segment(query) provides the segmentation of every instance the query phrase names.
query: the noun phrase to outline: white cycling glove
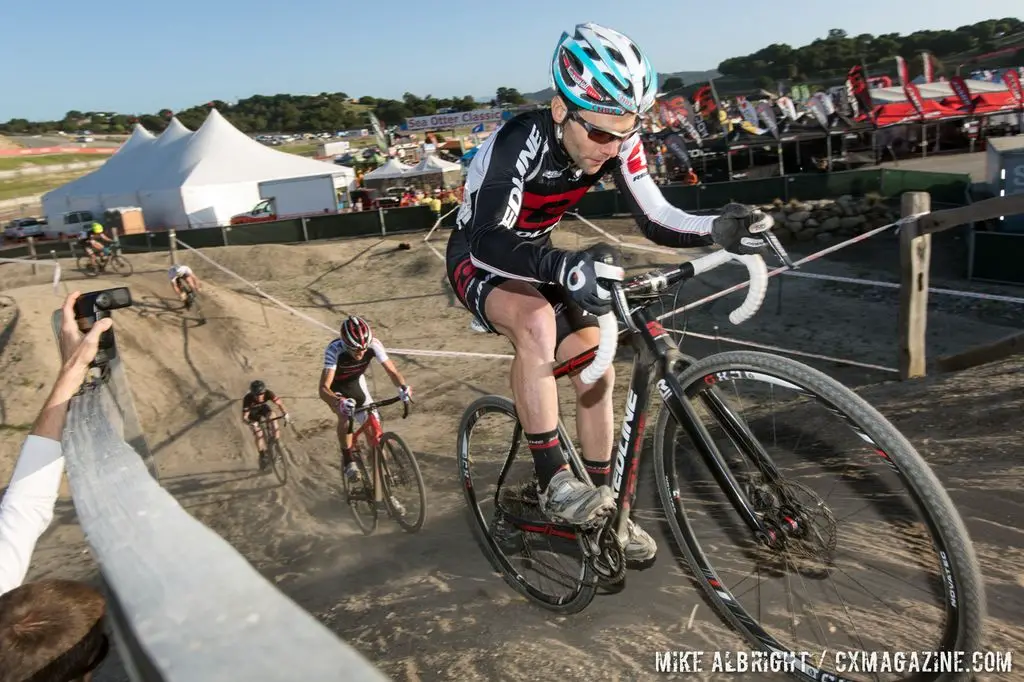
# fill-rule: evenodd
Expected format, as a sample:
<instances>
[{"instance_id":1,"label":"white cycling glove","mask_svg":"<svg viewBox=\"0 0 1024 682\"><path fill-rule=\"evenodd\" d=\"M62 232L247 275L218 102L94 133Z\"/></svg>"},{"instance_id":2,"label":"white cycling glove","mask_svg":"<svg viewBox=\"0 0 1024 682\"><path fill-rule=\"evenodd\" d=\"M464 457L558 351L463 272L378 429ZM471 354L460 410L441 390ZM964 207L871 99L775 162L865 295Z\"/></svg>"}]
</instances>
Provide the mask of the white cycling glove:
<instances>
[{"instance_id":1,"label":"white cycling glove","mask_svg":"<svg viewBox=\"0 0 1024 682\"><path fill-rule=\"evenodd\" d=\"M345 416L351 416L354 414L356 407L356 400L349 398L345 398L339 401L339 412Z\"/></svg>"},{"instance_id":2,"label":"white cycling glove","mask_svg":"<svg viewBox=\"0 0 1024 682\"><path fill-rule=\"evenodd\" d=\"M406 402L410 401L412 397L412 393L411 386L405 385L399 386L399 395L402 401Z\"/></svg>"}]
</instances>

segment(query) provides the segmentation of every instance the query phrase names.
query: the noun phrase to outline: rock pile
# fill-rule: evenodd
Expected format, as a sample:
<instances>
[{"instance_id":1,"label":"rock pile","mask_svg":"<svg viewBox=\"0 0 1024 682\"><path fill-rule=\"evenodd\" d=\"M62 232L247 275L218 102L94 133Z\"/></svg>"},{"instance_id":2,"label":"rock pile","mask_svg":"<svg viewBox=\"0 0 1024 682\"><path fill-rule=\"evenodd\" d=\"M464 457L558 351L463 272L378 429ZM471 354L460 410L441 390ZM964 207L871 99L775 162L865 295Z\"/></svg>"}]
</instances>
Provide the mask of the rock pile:
<instances>
[{"instance_id":1,"label":"rock pile","mask_svg":"<svg viewBox=\"0 0 1024 682\"><path fill-rule=\"evenodd\" d=\"M787 203L780 200L758 207L764 211L771 214L775 221L775 233L783 243L794 241L827 241L838 238L848 238L880 226L894 222L899 218L898 210L885 204L879 196L870 194L862 197L844 195L834 200L830 199L807 201L791 200Z\"/></svg>"}]
</instances>

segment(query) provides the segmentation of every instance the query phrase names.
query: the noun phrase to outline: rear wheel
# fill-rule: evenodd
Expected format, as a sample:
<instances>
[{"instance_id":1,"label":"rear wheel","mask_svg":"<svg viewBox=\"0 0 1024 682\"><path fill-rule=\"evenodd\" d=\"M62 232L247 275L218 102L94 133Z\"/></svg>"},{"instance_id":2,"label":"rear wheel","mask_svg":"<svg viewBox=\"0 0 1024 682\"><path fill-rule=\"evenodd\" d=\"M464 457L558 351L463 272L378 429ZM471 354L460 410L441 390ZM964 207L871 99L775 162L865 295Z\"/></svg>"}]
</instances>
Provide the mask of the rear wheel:
<instances>
[{"instance_id":1,"label":"rear wheel","mask_svg":"<svg viewBox=\"0 0 1024 682\"><path fill-rule=\"evenodd\" d=\"M425 487L417 461L403 439L395 433L387 432L381 437L381 448L382 460L381 465L384 499L393 517L403 530L412 533L418 532L424 524L426 507ZM395 509L392 504L392 497L401 504L402 509ZM410 510L412 504L417 505Z\"/></svg>"},{"instance_id":2,"label":"rear wheel","mask_svg":"<svg viewBox=\"0 0 1024 682\"><path fill-rule=\"evenodd\" d=\"M461 485L469 510L469 523L476 541L491 564L514 590L546 609L563 614L580 612L591 602L596 593L596 575L584 555L573 527L552 524L540 511L533 463L512 401L502 396L489 395L476 399L464 412L457 438L457 459ZM560 422L559 437L566 443L572 442Z\"/></svg>"},{"instance_id":3,"label":"rear wheel","mask_svg":"<svg viewBox=\"0 0 1024 682\"><path fill-rule=\"evenodd\" d=\"M978 651L986 600L976 557L961 518L939 480L910 443L872 406L827 375L787 358L752 352L728 352L705 358L683 371L678 380L697 423L690 429L679 424L668 409L661 409L655 437L655 470L659 493L674 539L711 604L750 644L764 651L793 652L799 664L800 651ZM706 443L721 457L753 512L771 530L766 542L756 540L695 448ZM829 676L839 658L834 655L810 662ZM922 672L915 680L959 680L965 677ZM815 606L815 599L839 599L840 605ZM801 679L821 679L815 670L804 673L794 672ZM870 679L907 679L899 674L883 674ZM753 599L770 601L744 605Z\"/></svg>"},{"instance_id":4,"label":"rear wheel","mask_svg":"<svg viewBox=\"0 0 1024 682\"><path fill-rule=\"evenodd\" d=\"M358 481L352 481L346 474L342 463L341 474L346 501L359 528L364 535L370 535L376 530L378 522L378 511L374 498L372 486L372 481L365 465L366 448L360 443L355 443L353 450L353 457L359 473Z\"/></svg>"}]
</instances>

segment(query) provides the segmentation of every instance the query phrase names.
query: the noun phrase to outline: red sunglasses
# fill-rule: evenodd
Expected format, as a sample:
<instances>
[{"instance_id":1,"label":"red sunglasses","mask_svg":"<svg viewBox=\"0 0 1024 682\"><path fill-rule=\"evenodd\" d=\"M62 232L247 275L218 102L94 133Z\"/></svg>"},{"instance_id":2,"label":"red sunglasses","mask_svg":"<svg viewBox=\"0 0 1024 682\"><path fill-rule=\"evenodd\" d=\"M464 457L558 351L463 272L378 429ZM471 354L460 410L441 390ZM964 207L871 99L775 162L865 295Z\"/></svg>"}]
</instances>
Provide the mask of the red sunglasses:
<instances>
[{"instance_id":1,"label":"red sunglasses","mask_svg":"<svg viewBox=\"0 0 1024 682\"><path fill-rule=\"evenodd\" d=\"M598 127L584 119L577 111L574 110L569 112L569 117L581 125L587 133L588 139L597 144L604 145L616 141L621 142L627 139L638 131L641 126L641 120L638 116L634 127L627 131L622 133L608 130Z\"/></svg>"}]
</instances>

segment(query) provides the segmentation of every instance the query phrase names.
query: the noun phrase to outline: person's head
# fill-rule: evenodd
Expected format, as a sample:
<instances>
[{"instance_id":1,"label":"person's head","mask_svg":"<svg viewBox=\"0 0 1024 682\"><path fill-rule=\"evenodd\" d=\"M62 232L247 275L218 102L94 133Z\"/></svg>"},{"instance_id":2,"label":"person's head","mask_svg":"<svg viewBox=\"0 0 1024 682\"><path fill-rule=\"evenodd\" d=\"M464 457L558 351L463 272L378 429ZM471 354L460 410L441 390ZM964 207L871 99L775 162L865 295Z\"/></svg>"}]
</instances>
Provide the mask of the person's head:
<instances>
[{"instance_id":1,"label":"person's head","mask_svg":"<svg viewBox=\"0 0 1024 682\"><path fill-rule=\"evenodd\" d=\"M604 163L618 153L623 141L640 129L641 115L652 107L657 91L656 74L647 58L629 38L614 30L591 23L577 25L573 34L563 33L553 56L551 77L556 93L551 102L552 115L559 128L563 145L573 162L586 174L596 173Z\"/></svg>"},{"instance_id":2,"label":"person's head","mask_svg":"<svg viewBox=\"0 0 1024 682\"><path fill-rule=\"evenodd\" d=\"M340 336L346 347L355 359L361 358L373 340L373 336L372 331L368 324L361 317L350 315L343 321L340 331Z\"/></svg>"},{"instance_id":3,"label":"person's head","mask_svg":"<svg viewBox=\"0 0 1024 682\"><path fill-rule=\"evenodd\" d=\"M62 580L42 580L25 584L0 596L0 682L31 680L38 682L89 682L92 672L104 660L110 645L104 630L105 600L98 591L81 582Z\"/></svg>"},{"instance_id":4,"label":"person's head","mask_svg":"<svg viewBox=\"0 0 1024 682\"><path fill-rule=\"evenodd\" d=\"M265 384L262 380L258 380L258 379L251 382L250 387L250 393L255 397L259 397L265 392L266 388Z\"/></svg>"},{"instance_id":5,"label":"person's head","mask_svg":"<svg viewBox=\"0 0 1024 682\"><path fill-rule=\"evenodd\" d=\"M93 234L99 234L103 233L104 229L102 225L97 222L93 222L90 227L90 232Z\"/></svg>"}]
</instances>

